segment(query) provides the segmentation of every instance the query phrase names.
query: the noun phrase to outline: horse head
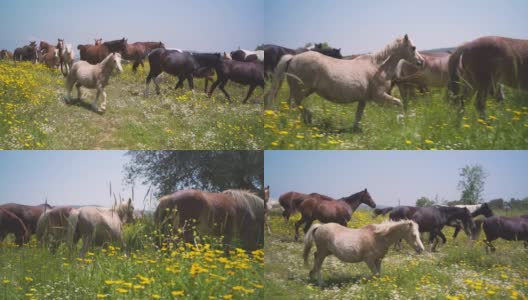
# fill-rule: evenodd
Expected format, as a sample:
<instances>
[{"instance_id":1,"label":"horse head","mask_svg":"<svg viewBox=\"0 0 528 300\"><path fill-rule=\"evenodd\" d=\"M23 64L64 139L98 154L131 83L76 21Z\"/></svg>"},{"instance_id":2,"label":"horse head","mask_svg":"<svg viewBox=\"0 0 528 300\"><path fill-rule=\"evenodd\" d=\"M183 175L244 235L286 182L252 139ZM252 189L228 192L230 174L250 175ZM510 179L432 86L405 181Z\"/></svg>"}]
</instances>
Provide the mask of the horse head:
<instances>
[{"instance_id":1,"label":"horse head","mask_svg":"<svg viewBox=\"0 0 528 300\"><path fill-rule=\"evenodd\" d=\"M103 39L101 38L96 38L94 39L94 43L97 47L97 45L101 45L103 43Z\"/></svg>"},{"instance_id":2,"label":"horse head","mask_svg":"<svg viewBox=\"0 0 528 300\"><path fill-rule=\"evenodd\" d=\"M406 33L404 37L403 37L404 38L399 40L399 44L398 51L402 58L406 60L419 66L422 66L424 63L424 58L420 55L418 51L416 51L416 47Z\"/></svg>"},{"instance_id":3,"label":"horse head","mask_svg":"<svg viewBox=\"0 0 528 300\"><path fill-rule=\"evenodd\" d=\"M64 49L64 39L60 39L59 37L56 47L57 48L62 49L60 50Z\"/></svg>"},{"instance_id":4,"label":"horse head","mask_svg":"<svg viewBox=\"0 0 528 300\"><path fill-rule=\"evenodd\" d=\"M374 201L369 193L366 188L365 189L362 193L361 199L361 203L365 204L371 207L371 208L375 208L376 206L375 202Z\"/></svg>"},{"instance_id":5,"label":"horse head","mask_svg":"<svg viewBox=\"0 0 528 300\"><path fill-rule=\"evenodd\" d=\"M123 223L132 223L134 218L134 208L130 197L127 201L122 201L115 209L119 217Z\"/></svg>"},{"instance_id":6,"label":"horse head","mask_svg":"<svg viewBox=\"0 0 528 300\"><path fill-rule=\"evenodd\" d=\"M463 212L461 214L460 220L462 221L463 229L467 236L471 238L471 240L475 240L475 229L476 227L472 217L471 218L471 214L467 208L463 208Z\"/></svg>"},{"instance_id":7,"label":"horse head","mask_svg":"<svg viewBox=\"0 0 528 300\"><path fill-rule=\"evenodd\" d=\"M407 243L413 247L417 253L421 253L424 249L424 247L420 237L419 227L417 223L411 220L404 220L406 221L401 221L403 224L404 228L404 232L403 236Z\"/></svg>"}]
</instances>

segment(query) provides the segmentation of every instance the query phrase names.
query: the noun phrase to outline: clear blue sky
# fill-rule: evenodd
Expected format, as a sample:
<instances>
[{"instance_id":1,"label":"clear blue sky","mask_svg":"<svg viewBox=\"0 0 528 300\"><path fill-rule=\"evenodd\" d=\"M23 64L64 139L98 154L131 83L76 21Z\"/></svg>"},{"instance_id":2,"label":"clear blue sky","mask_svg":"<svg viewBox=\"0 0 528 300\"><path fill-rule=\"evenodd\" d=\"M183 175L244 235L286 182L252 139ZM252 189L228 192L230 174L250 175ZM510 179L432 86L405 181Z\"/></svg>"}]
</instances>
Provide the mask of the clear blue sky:
<instances>
[{"instance_id":1,"label":"clear blue sky","mask_svg":"<svg viewBox=\"0 0 528 300\"><path fill-rule=\"evenodd\" d=\"M376 203L389 206L396 206L399 198L402 205L413 205L418 197L425 196L433 199L437 196L439 200L458 200L461 192L457 190L460 168L470 164L481 164L488 173L483 196L485 201L501 197L505 199L528 197L528 184L526 184L526 173L528 169L528 151L265 151L265 184L270 186L271 197L275 199L287 191L316 192L340 198L367 188Z\"/></svg>"},{"instance_id":2,"label":"clear blue sky","mask_svg":"<svg viewBox=\"0 0 528 300\"><path fill-rule=\"evenodd\" d=\"M125 184L123 166L130 158L124 155L126 151L0 151L0 203L12 202L31 205L43 203L46 198L51 205L98 205L110 208L114 201L109 199L109 182L112 182L112 189L116 196L120 194L124 198L131 197L131 187ZM134 205L136 209L143 209L143 198L149 186L143 186L138 183L134 189L135 199Z\"/></svg>"},{"instance_id":3,"label":"clear blue sky","mask_svg":"<svg viewBox=\"0 0 528 300\"><path fill-rule=\"evenodd\" d=\"M487 35L499 35L524 39L528 39L528 1L524 0L438 0L434 1L420 0L403 0L399 1L379 0L360 1L356 0L266 0L265 15L266 28L264 42L277 44L295 48L302 46L307 42L329 42L333 47L342 48L342 54L364 53L378 50L397 37L407 32L419 49L427 49L456 46L463 42Z\"/></svg>"},{"instance_id":4,"label":"clear blue sky","mask_svg":"<svg viewBox=\"0 0 528 300\"><path fill-rule=\"evenodd\" d=\"M150 0L146 1L132 0L92 0L88 1L62 0L39 1L35 0L9 0L1 2L0 11L0 47L12 50L16 47L27 44L29 40L44 40L55 43L59 37L64 38L67 43L78 44L93 43L93 38L100 37L106 40L110 40L125 37L131 42L138 41L163 41L167 47L190 49L198 51L222 51L233 50L240 46L244 48L254 49L261 41L263 36L263 20L264 0Z\"/></svg>"}]
</instances>

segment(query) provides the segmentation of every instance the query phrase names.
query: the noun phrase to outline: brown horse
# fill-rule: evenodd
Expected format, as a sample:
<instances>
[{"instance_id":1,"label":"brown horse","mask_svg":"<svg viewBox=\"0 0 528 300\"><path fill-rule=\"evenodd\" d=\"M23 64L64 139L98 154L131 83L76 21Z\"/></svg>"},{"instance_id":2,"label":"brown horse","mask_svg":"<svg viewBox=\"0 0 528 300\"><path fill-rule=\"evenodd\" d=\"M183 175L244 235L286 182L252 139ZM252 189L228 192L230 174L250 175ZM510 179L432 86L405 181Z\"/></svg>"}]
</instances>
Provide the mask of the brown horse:
<instances>
[{"instance_id":1,"label":"brown horse","mask_svg":"<svg viewBox=\"0 0 528 300\"><path fill-rule=\"evenodd\" d=\"M316 198L320 200L336 200L332 198L325 195L320 194L316 193L305 194L292 191L282 194L279 198L279 203L283 208L284 210L282 214L285 219L285 222L288 222L291 215L299 211L300 204L306 199L311 197Z\"/></svg>"},{"instance_id":2,"label":"brown horse","mask_svg":"<svg viewBox=\"0 0 528 300\"><path fill-rule=\"evenodd\" d=\"M38 240L42 245L49 246L52 251L56 249L60 244L62 242L67 242L67 232L71 222L69 219L71 215L77 213L77 209L70 207L55 207L55 208L48 210L41 215L37 222L36 235Z\"/></svg>"},{"instance_id":3,"label":"brown horse","mask_svg":"<svg viewBox=\"0 0 528 300\"><path fill-rule=\"evenodd\" d=\"M223 244L226 251L236 232L246 250L254 250L263 244L263 228L264 200L252 193L241 190L229 190L219 193L213 193L196 190L182 190L161 198L154 215L155 221L164 235L169 238L173 229L182 230L184 241L190 243L194 243L194 229L200 234L211 234L217 236L223 235ZM196 221L196 230L192 227Z\"/></svg>"},{"instance_id":4,"label":"brown horse","mask_svg":"<svg viewBox=\"0 0 528 300\"><path fill-rule=\"evenodd\" d=\"M23 205L21 204L9 203L0 206L1 208L10 212L17 216L21 220L22 220L25 225L30 233L31 235L36 233L37 222L40 216L44 211L52 208L53 207L47 204L48 203L35 206Z\"/></svg>"},{"instance_id":5,"label":"brown horse","mask_svg":"<svg viewBox=\"0 0 528 300\"><path fill-rule=\"evenodd\" d=\"M362 203L374 208L377 206L366 188L365 190L337 200L331 201L321 201L320 198L312 197L304 200L300 205L299 210L302 215L301 219L295 224L295 240L298 240L298 228L305 222L304 233L306 233L314 221L317 220L323 223L328 223L332 222L347 226L348 221L350 220L354 212Z\"/></svg>"},{"instance_id":6,"label":"brown horse","mask_svg":"<svg viewBox=\"0 0 528 300\"><path fill-rule=\"evenodd\" d=\"M3 241L6 236L12 232L15 236L15 241L18 246L22 246L22 244L28 242L30 238L30 233L28 229L22 220L17 216L13 213L5 209L0 207L0 242Z\"/></svg>"},{"instance_id":7,"label":"brown horse","mask_svg":"<svg viewBox=\"0 0 528 300\"><path fill-rule=\"evenodd\" d=\"M35 41L31 41L30 44L22 47L17 48L14 50L13 59L15 62L18 61L33 61L34 63L38 63L38 59L37 46Z\"/></svg>"},{"instance_id":8,"label":"brown horse","mask_svg":"<svg viewBox=\"0 0 528 300\"><path fill-rule=\"evenodd\" d=\"M123 53L123 59L134 61L132 69L135 73L140 64L144 69L144 64L143 62L148 53L154 49L161 48L165 48L165 45L161 42L136 42L131 44L127 44L125 53Z\"/></svg>"},{"instance_id":9,"label":"brown horse","mask_svg":"<svg viewBox=\"0 0 528 300\"><path fill-rule=\"evenodd\" d=\"M0 52L0 60L6 59L11 60L13 57L13 53L5 49L2 49Z\"/></svg>"},{"instance_id":10,"label":"brown horse","mask_svg":"<svg viewBox=\"0 0 528 300\"><path fill-rule=\"evenodd\" d=\"M454 96L458 95L460 87L460 81L464 83L476 92L476 107L482 119L485 119L485 105L486 97L489 91L496 93L498 84L504 84L513 88L528 91L528 40L513 39L504 37L492 36L482 37L459 46L451 56L448 63L449 73L449 82L448 86L450 91ZM463 109L463 101L459 101Z\"/></svg>"},{"instance_id":11,"label":"brown horse","mask_svg":"<svg viewBox=\"0 0 528 300\"><path fill-rule=\"evenodd\" d=\"M97 64L101 62L111 53L118 52L122 55L127 52L127 41L124 37L123 39L105 42L100 45L91 46L87 47L87 45L79 45L78 48L80 51L80 59L86 61L91 64Z\"/></svg>"}]
</instances>

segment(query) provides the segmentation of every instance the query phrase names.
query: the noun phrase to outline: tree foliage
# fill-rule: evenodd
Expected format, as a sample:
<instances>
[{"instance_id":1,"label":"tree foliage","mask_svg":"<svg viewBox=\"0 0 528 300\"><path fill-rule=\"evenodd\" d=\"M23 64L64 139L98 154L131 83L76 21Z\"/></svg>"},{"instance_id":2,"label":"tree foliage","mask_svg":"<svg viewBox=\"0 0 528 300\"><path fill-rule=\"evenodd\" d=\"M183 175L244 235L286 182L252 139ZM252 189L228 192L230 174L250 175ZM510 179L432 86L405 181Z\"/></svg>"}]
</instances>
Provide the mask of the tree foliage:
<instances>
[{"instance_id":1,"label":"tree foliage","mask_svg":"<svg viewBox=\"0 0 528 300\"><path fill-rule=\"evenodd\" d=\"M220 191L228 189L244 189L261 192L263 184L263 151L130 151L126 154L132 158L125 167L126 179L130 184L140 179L143 184L152 184L158 196L168 194L180 189L193 188L209 191Z\"/></svg>"},{"instance_id":2,"label":"tree foliage","mask_svg":"<svg viewBox=\"0 0 528 300\"><path fill-rule=\"evenodd\" d=\"M464 204L476 204L482 201L482 194L484 190L485 179L486 179L488 175L482 166L478 164L473 165L467 165L460 170L460 175L462 178L458 183L458 189L462 191L460 201Z\"/></svg>"},{"instance_id":3,"label":"tree foliage","mask_svg":"<svg viewBox=\"0 0 528 300\"><path fill-rule=\"evenodd\" d=\"M419 207L424 207L431 206L435 204L435 202L424 196L423 196L416 200L416 206Z\"/></svg>"}]
</instances>

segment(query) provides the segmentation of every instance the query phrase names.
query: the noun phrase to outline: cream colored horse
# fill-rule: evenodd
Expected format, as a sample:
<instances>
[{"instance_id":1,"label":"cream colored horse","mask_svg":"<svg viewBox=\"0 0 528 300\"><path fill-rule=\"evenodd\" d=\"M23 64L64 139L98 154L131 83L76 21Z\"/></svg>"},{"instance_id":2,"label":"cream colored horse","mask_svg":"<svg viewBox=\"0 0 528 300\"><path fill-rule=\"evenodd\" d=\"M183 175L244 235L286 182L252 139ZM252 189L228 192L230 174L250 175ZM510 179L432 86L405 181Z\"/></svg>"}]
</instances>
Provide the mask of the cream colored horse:
<instances>
[{"instance_id":1,"label":"cream colored horse","mask_svg":"<svg viewBox=\"0 0 528 300\"><path fill-rule=\"evenodd\" d=\"M78 93L78 100L81 100L81 92L80 88L81 86L92 89L97 89L97 94L92 106L95 111L100 112L104 112L106 109L106 94L103 89L108 85L110 77L114 69L118 70L118 72L122 72L121 59L121 54L117 53L111 53L101 62L96 65L93 65L85 61L79 61L73 64L70 72L67 77L66 88L67 86L67 101L71 101L71 91L75 83ZM98 105L98 101L101 94L103 95L103 101L100 107Z\"/></svg>"},{"instance_id":2,"label":"cream colored horse","mask_svg":"<svg viewBox=\"0 0 528 300\"><path fill-rule=\"evenodd\" d=\"M124 247L122 227L124 223L131 223L133 220L133 214L134 208L130 199L112 208L88 207L82 207L77 210L77 214L71 216L69 220L68 240L71 248L73 249L81 237L83 241L83 246L81 252L82 257L88 250L88 248L94 244L99 246L110 242L115 242Z\"/></svg>"},{"instance_id":3,"label":"cream colored horse","mask_svg":"<svg viewBox=\"0 0 528 300\"><path fill-rule=\"evenodd\" d=\"M351 229L335 223L319 224L314 224L305 235L303 258L306 266L308 266L308 257L314 241L318 250L314 254L314 265L310 273L310 278L316 275L319 285L323 284L320 271L325 258L330 255L334 255L342 261L354 263L364 261L373 273L377 275L381 272L381 261L388 251L391 245L403 238L418 252L424 251L424 247L421 241L417 223L409 220L404 220L395 222L390 221L379 224L371 224L358 229Z\"/></svg>"},{"instance_id":4,"label":"cream colored horse","mask_svg":"<svg viewBox=\"0 0 528 300\"><path fill-rule=\"evenodd\" d=\"M275 69L272 82L272 87L265 96L265 108L272 108L283 80L288 75L288 82L290 90L289 102L293 98L299 106L303 99L314 93L330 101L343 104L347 103L358 102L356 117L353 128L356 132L360 130L359 126L367 101L372 100L391 103L402 107L402 101L386 93L390 86L390 81L394 76L397 63L402 59L421 66L424 60L417 51L414 45L406 34L403 38L399 38L377 53L361 55L352 60L345 60L332 58L313 51L310 51L295 55L284 55ZM309 121L305 114L305 121Z\"/></svg>"}]
</instances>

